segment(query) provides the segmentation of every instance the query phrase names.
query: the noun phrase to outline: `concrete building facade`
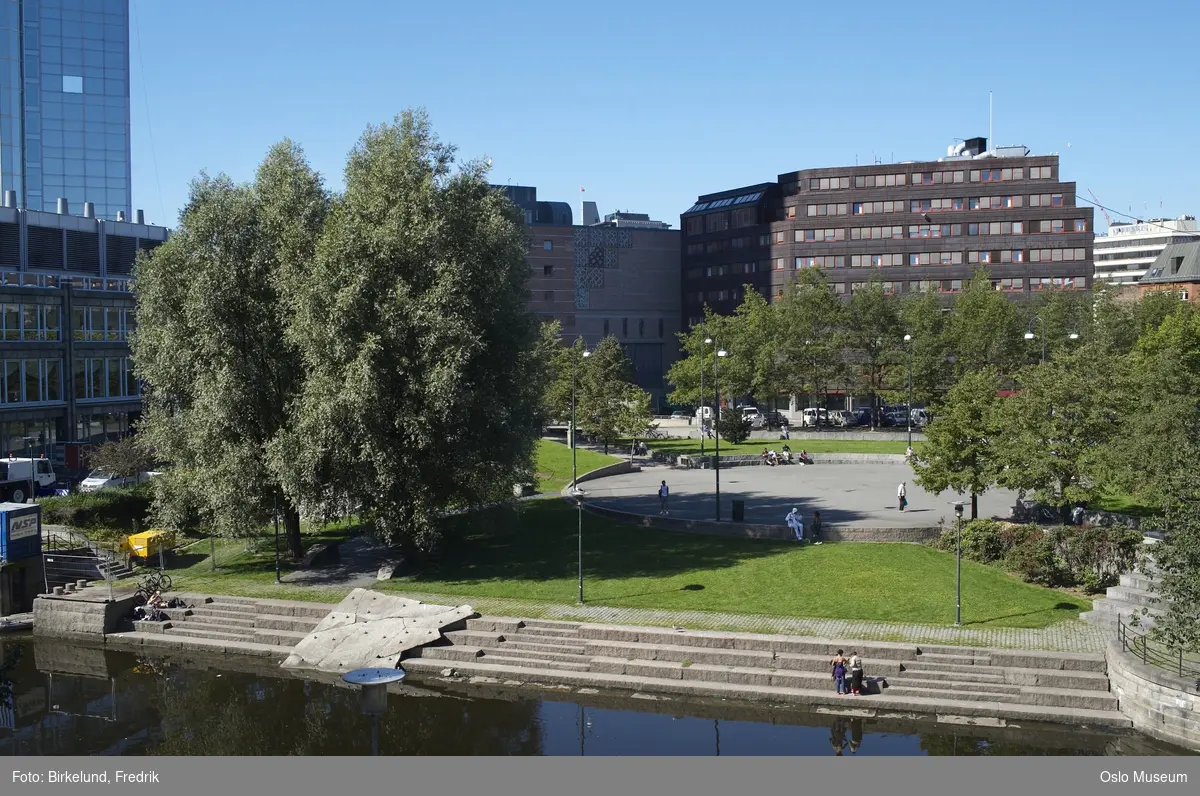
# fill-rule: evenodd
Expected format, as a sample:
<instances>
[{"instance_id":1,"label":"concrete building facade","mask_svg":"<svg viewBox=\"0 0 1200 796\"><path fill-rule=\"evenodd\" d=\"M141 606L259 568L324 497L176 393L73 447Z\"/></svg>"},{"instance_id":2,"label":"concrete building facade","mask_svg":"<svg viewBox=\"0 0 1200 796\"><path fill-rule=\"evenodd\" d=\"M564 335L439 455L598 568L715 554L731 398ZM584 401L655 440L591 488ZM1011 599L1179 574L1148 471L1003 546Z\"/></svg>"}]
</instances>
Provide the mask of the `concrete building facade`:
<instances>
[{"instance_id":1,"label":"concrete building facade","mask_svg":"<svg viewBox=\"0 0 1200 796\"><path fill-rule=\"evenodd\" d=\"M987 148L985 139L970 139L937 160L802 170L779 175L776 181L702 196L681 216L684 322L690 325L702 318L705 304L722 314L731 313L741 301L745 284L773 299L780 296L803 268L819 268L840 295L849 295L876 277L888 293L935 292L953 295L982 266L991 276L996 289L1018 297L1048 289L1090 289L1093 275L1093 210L1076 205L1075 183L1061 181L1058 155L1033 156L1026 147Z\"/></svg>"},{"instance_id":2,"label":"concrete building facade","mask_svg":"<svg viewBox=\"0 0 1200 796\"><path fill-rule=\"evenodd\" d=\"M12 191L0 211L0 439L0 453L22 455L28 449L52 459L57 469L77 469L81 464L72 457L70 443L93 444L125 434L140 415L142 392L131 367L128 338L136 327L135 300L130 291L132 269L138 252L155 249L168 238L164 227L18 209Z\"/></svg>"}]
</instances>

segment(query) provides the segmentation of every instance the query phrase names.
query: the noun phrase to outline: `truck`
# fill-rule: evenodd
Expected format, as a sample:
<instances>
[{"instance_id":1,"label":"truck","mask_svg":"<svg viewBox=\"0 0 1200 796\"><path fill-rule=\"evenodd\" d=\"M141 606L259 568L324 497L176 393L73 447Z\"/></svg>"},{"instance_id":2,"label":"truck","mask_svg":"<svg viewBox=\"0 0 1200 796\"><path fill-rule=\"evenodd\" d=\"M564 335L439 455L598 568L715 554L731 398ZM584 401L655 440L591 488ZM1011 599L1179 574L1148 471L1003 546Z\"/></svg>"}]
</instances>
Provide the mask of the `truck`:
<instances>
[{"instance_id":1,"label":"truck","mask_svg":"<svg viewBox=\"0 0 1200 796\"><path fill-rule=\"evenodd\" d=\"M24 504L30 497L54 495L57 478L51 462L43 456L39 459L16 457L11 456L0 460L0 498L13 503ZM31 496L31 480L33 493Z\"/></svg>"}]
</instances>

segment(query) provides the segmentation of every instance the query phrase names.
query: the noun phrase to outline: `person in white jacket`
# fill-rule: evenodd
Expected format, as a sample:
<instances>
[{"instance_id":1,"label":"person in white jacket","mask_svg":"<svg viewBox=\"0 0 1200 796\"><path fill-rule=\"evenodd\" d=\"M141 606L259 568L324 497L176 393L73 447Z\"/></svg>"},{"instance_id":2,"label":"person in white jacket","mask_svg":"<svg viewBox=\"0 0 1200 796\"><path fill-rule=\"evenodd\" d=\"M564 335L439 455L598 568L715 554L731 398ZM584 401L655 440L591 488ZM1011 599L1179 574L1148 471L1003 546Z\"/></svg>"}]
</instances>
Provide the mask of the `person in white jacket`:
<instances>
[{"instance_id":1,"label":"person in white jacket","mask_svg":"<svg viewBox=\"0 0 1200 796\"><path fill-rule=\"evenodd\" d=\"M797 508L794 507L786 516L785 520L789 528L793 530L796 540L800 542L804 542L804 527L802 519Z\"/></svg>"},{"instance_id":2,"label":"person in white jacket","mask_svg":"<svg viewBox=\"0 0 1200 796\"><path fill-rule=\"evenodd\" d=\"M898 503L898 507L901 512L905 511L907 506L906 491L906 487L905 482L901 482L898 488L897 495Z\"/></svg>"}]
</instances>

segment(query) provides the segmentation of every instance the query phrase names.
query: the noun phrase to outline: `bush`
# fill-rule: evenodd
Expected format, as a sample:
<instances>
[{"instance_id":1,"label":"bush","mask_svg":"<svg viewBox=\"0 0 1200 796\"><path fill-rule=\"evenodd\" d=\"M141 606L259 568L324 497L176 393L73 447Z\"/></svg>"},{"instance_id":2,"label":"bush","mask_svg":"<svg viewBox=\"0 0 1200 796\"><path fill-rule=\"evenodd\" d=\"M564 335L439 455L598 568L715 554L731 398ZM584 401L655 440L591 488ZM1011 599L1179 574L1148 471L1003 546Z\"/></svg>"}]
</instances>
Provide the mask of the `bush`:
<instances>
[{"instance_id":1,"label":"bush","mask_svg":"<svg viewBox=\"0 0 1200 796\"><path fill-rule=\"evenodd\" d=\"M1096 593L1116 584L1120 575L1133 569L1142 541L1141 533L1121 527L1092 526L1088 527L1062 526L1049 531L1057 552L1069 574L1071 583L1080 584L1087 592Z\"/></svg>"},{"instance_id":2,"label":"bush","mask_svg":"<svg viewBox=\"0 0 1200 796\"><path fill-rule=\"evenodd\" d=\"M153 497L150 483L144 483L136 486L125 488L109 488L90 493L77 493L66 496L46 498L38 501L42 508L44 523L63 525L79 529L98 531L108 529L117 534L127 534L132 532L134 519L138 522L139 529L145 529L148 524L148 517Z\"/></svg>"},{"instance_id":3,"label":"bush","mask_svg":"<svg viewBox=\"0 0 1200 796\"><path fill-rule=\"evenodd\" d=\"M982 563L991 563L1003 559L1008 550L1001 533L1001 523L991 519L978 519L966 523L962 530L961 544L964 557Z\"/></svg>"},{"instance_id":4,"label":"bush","mask_svg":"<svg viewBox=\"0 0 1200 796\"><path fill-rule=\"evenodd\" d=\"M1030 537L1008 551L1004 559L1004 568L1021 575L1026 582L1047 586L1061 586L1068 577L1057 556L1055 540L1048 534L1042 534L1040 538Z\"/></svg>"},{"instance_id":5,"label":"bush","mask_svg":"<svg viewBox=\"0 0 1200 796\"><path fill-rule=\"evenodd\" d=\"M717 431L723 439L732 444L738 444L749 438L751 431L751 420L731 411L721 415L717 425Z\"/></svg>"}]
</instances>

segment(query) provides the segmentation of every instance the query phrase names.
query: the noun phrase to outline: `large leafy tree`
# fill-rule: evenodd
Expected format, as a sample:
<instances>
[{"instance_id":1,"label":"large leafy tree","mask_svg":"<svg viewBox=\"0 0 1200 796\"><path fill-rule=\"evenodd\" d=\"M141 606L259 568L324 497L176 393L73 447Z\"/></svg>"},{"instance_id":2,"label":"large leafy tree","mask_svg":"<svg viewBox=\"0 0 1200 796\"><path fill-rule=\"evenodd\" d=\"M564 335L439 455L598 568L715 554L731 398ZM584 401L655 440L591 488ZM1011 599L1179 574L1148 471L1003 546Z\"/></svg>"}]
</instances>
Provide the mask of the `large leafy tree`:
<instances>
[{"instance_id":1,"label":"large leafy tree","mask_svg":"<svg viewBox=\"0 0 1200 796\"><path fill-rule=\"evenodd\" d=\"M830 390L846 382L846 360L843 352L841 335L844 324L846 308L820 272L815 269L804 269L777 306L779 315L777 323L779 344L778 355L784 383L792 393L825 396Z\"/></svg>"},{"instance_id":2,"label":"large leafy tree","mask_svg":"<svg viewBox=\"0 0 1200 796\"><path fill-rule=\"evenodd\" d=\"M1017 306L1002 293L994 289L986 272L979 270L967 284L964 292L957 296L945 326L947 353L953 362L951 373L955 379L989 365L994 365L1006 372L1023 359L1024 337L1026 322Z\"/></svg>"},{"instance_id":3,"label":"large leafy tree","mask_svg":"<svg viewBox=\"0 0 1200 796\"><path fill-rule=\"evenodd\" d=\"M674 386L668 400L678 405L712 405L715 400L714 377L714 359L717 350L724 349L748 354L728 357L720 364L719 379L722 396L750 394L754 388L754 363L759 359L760 351L751 344L751 338L743 334L745 313L728 316L719 315L705 306L705 321L679 334L682 356L669 368L668 381Z\"/></svg>"},{"instance_id":4,"label":"large leafy tree","mask_svg":"<svg viewBox=\"0 0 1200 796\"><path fill-rule=\"evenodd\" d=\"M153 470L157 463L155 455L145 444L143 438L137 435L130 435L116 441L107 442L94 449L88 456L89 467L103 469L121 477L129 477L136 476L140 473Z\"/></svg>"},{"instance_id":5,"label":"large leafy tree","mask_svg":"<svg viewBox=\"0 0 1200 796\"><path fill-rule=\"evenodd\" d=\"M1065 519L1072 505L1089 502L1096 497L1097 477L1104 469L1103 461L1107 443L1119 433L1120 401L1110 363L1096 356L1091 348L1072 352L1063 352L1052 360L1023 369L1016 375L1017 393L1005 401L1000 423L1004 433L998 437L999 457L1004 468L998 480L1003 486L1034 495L1039 502L1059 508Z\"/></svg>"},{"instance_id":6,"label":"large leafy tree","mask_svg":"<svg viewBox=\"0 0 1200 796\"><path fill-rule=\"evenodd\" d=\"M391 123L369 128L348 157L344 192L330 211L308 277L290 286L287 340L300 353L307 378L292 407L291 423L271 450L276 467L286 473L289 491L310 495L329 483L331 495L367 506L373 512L376 530L385 538L416 549L428 549L438 542L438 518L449 509L483 504L509 496L513 480L531 472L534 443L539 435L544 392L536 319L526 309L526 238L521 216L501 193L490 188L483 163L455 164L454 148L437 140L424 113L408 111Z\"/></svg>"},{"instance_id":7,"label":"large leafy tree","mask_svg":"<svg viewBox=\"0 0 1200 796\"><path fill-rule=\"evenodd\" d=\"M624 437L634 436L647 429L652 420L649 404L649 396L632 382L633 368L624 349L616 337L610 336L603 339L582 362L579 371L577 421L581 429L603 442L606 454L609 446Z\"/></svg>"},{"instance_id":8,"label":"large leafy tree","mask_svg":"<svg viewBox=\"0 0 1200 796\"><path fill-rule=\"evenodd\" d=\"M949 382L947 370L947 345L945 331L948 314L936 292L927 291L919 294L908 293L900 309L900 317L903 330L911 339L901 344L900 359L905 368L911 368L912 400L930 406L940 400ZM904 373L905 382L899 384L894 377L891 383L895 392L907 395L907 372ZM899 368L893 376L899 377Z\"/></svg>"},{"instance_id":9,"label":"large leafy tree","mask_svg":"<svg viewBox=\"0 0 1200 796\"><path fill-rule=\"evenodd\" d=\"M995 484L1000 472L996 445L997 437L1003 433L998 423L1000 375L996 367L988 366L978 371L966 374L948 391L935 418L926 429L926 440L913 464L917 483L929 492L937 494L949 489L961 495L970 495L972 520L978 517L978 496Z\"/></svg>"},{"instance_id":10,"label":"large leafy tree","mask_svg":"<svg viewBox=\"0 0 1200 796\"><path fill-rule=\"evenodd\" d=\"M845 308L844 328L840 339L853 378L849 383L857 394L867 394L872 408L877 408L877 399L887 386L889 372L903 374L904 369L898 353L904 333L897 299L885 292L878 278L872 278L859 290L852 294ZM873 411L872 424L877 422Z\"/></svg>"},{"instance_id":11,"label":"large leafy tree","mask_svg":"<svg viewBox=\"0 0 1200 796\"><path fill-rule=\"evenodd\" d=\"M174 466L164 478L155 480L159 520L177 526L196 514L214 533L226 536L248 535L268 517L275 499L279 498L291 555L302 555L297 491L285 489L278 464L267 453L287 427L289 411L303 384L306 366L286 331L292 322L284 298L308 278L309 266L330 202L319 176L308 165L298 147L286 141L271 149L250 185L236 185L226 177L202 176L192 183L189 201L171 238L137 266L135 284L140 326L130 342L137 374L149 386L140 433L145 444Z\"/></svg>"}]
</instances>

